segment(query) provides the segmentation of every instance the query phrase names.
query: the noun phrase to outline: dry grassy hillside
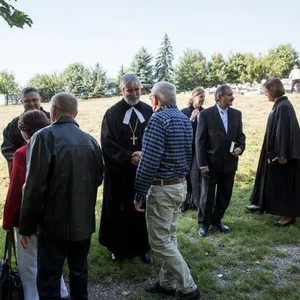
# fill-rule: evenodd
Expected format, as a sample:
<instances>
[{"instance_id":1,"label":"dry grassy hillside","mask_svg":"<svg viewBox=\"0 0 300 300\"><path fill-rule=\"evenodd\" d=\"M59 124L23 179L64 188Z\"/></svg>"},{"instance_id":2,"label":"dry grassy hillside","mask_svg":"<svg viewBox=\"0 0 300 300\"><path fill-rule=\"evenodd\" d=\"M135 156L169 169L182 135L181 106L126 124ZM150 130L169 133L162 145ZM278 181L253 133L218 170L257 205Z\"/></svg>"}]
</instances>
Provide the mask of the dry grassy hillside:
<instances>
[{"instance_id":1,"label":"dry grassy hillside","mask_svg":"<svg viewBox=\"0 0 300 300\"><path fill-rule=\"evenodd\" d=\"M265 96L257 96L259 95L247 96L237 95L233 107L238 109L243 112L244 129L247 136L247 150L241 160L241 164L240 173L249 173L256 168L258 150L260 146L262 138L262 133L265 127L267 117L272 105L271 103L266 100ZM108 108L119 100L119 97L113 97L113 98L89 100L79 102L79 112L77 120L83 130L87 131L99 141L101 123L103 115ZM23 110L22 105L15 105L13 106L0 106L0 132L2 132L7 123L14 117L19 115ZM8 182L8 175L5 160L1 154L0 157L0 203L3 201L6 193L6 189ZM180 94L178 97L178 104L179 108L186 107L189 99L189 94ZM300 115L300 96L294 96L290 98L295 105L298 115ZM214 104L214 99L212 95L206 97L206 101L203 107L208 107ZM143 96L142 98L146 103L150 104L149 96ZM47 103L43 104L43 106L46 110L49 110L49 104ZM1 145L3 137L1 133L0 138Z\"/></svg>"},{"instance_id":2,"label":"dry grassy hillside","mask_svg":"<svg viewBox=\"0 0 300 300\"><path fill-rule=\"evenodd\" d=\"M245 213L245 204L249 201L266 123L272 104L266 100L265 96L252 95L244 96L238 95L235 100L233 107L243 112L244 131L247 137L246 144L246 150L241 158L230 206L225 215L224 222L232 229L228 235L216 234L210 234L204 239L198 237L197 211L189 211L180 215L179 220L177 234L180 249L190 267L193 277L200 288L203 300L219 300L230 299L243 300L247 299L264 300L299 300L300 291L299 284L300 280L299 237L300 224L286 228L274 228L273 223L279 217L268 215ZM90 294L90 299L126 299L157 300L162 298L146 294L141 287L141 283L150 279L154 280L158 273L160 262L156 255L154 266L141 264L138 258L118 263L112 263L109 252L98 244L96 233L92 238L92 244L89 256L89 268L90 286L92 290ZM117 102L120 98L111 98L79 102L79 114L77 119L82 129L90 133L99 141L101 120L107 108ZM8 178L7 166L4 159L0 154L0 222L2 217L3 203L7 192ZM22 112L22 105L17 106L0 106L0 129L1 133L7 123ZM97 229L98 230L101 209L102 189L100 187L96 207ZM300 95L294 95L289 98L295 107L298 117L300 117ZM178 101L179 109L187 106L189 95L178 95ZM214 104L213 96L208 96L203 107L208 107ZM0 249L3 249L4 232L0 230ZM123 291L130 291L130 296L123 296ZM149 104L150 100L146 96L142 98ZM49 111L49 104L44 104L44 108ZM0 143L3 143L1 134Z\"/></svg>"}]
</instances>

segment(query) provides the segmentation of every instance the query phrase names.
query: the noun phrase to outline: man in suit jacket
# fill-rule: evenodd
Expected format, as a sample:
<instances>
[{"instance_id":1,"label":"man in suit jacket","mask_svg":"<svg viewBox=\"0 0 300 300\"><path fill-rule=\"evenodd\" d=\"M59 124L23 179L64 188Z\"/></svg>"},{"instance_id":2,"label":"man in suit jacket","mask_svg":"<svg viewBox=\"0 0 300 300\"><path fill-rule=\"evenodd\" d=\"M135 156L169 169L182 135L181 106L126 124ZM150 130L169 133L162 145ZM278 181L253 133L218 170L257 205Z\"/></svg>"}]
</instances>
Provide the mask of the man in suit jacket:
<instances>
[{"instance_id":1,"label":"man in suit jacket","mask_svg":"<svg viewBox=\"0 0 300 300\"><path fill-rule=\"evenodd\" d=\"M198 233L202 237L206 236L210 225L214 225L218 230L224 233L229 232L229 227L222 223L222 219L230 201L234 180L235 174L238 164L238 157L242 154L245 149L245 136L242 129L242 116L241 112L230 107L234 99L232 89L227 85L222 85L216 91L215 95L216 105L205 110L200 113L199 121L195 140L197 161L199 167L202 172L202 188L198 216L198 221L200 228Z\"/></svg>"}]
</instances>

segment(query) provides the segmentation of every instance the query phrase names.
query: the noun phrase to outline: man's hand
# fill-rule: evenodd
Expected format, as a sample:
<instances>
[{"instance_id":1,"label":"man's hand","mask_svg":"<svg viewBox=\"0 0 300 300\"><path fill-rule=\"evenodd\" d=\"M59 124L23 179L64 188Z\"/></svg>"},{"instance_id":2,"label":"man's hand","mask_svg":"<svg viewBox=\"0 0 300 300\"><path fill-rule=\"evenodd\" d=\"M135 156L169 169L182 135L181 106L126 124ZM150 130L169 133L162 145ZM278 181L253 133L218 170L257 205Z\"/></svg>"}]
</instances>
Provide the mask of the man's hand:
<instances>
[{"instance_id":1,"label":"man's hand","mask_svg":"<svg viewBox=\"0 0 300 300\"><path fill-rule=\"evenodd\" d=\"M239 156L242 152L241 148L238 147L236 148L235 149L232 153L233 156Z\"/></svg>"},{"instance_id":2,"label":"man's hand","mask_svg":"<svg viewBox=\"0 0 300 300\"><path fill-rule=\"evenodd\" d=\"M141 151L137 151L132 154L131 163L135 165L136 166L139 164L141 156Z\"/></svg>"},{"instance_id":3,"label":"man's hand","mask_svg":"<svg viewBox=\"0 0 300 300\"><path fill-rule=\"evenodd\" d=\"M27 249L30 241L31 241L31 236L21 236L20 242L24 249Z\"/></svg>"},{"instance_id":4,"label":"man's hand","mask_svg":"<svg viewBox=\"0 0 300 300\"><path fill-rule=\"evenodd\" d=\"M143 203L142 202L138 202L134 201L134 205L136 210L137 211L142 213L145 212L145 209L142 209L141 207Z\"/></svg>"},{"instance_id":5,"label":"man's hand","mask_svg":"<svg viewBox=\"0 0 300 300\"><path fill-rule=\"evenodd\" d=\"M202 166L204 167L199 167L199 169L203 172L209 172L209 167L207 166Z\"/></svg>"},{"instance_id":6,"label":"man's hand","mask_svg":"<svg viewBox=\"0 0 300 300\"><path fill-rule=\"evenodd\" d=\"M288 162L287 159L283 158L276 157L271 161L273 162L278 161L280 165L281 164L286 164Z\"/></svg>"},{"instance_id":7,"label":"man's hand","mask_svg":"<svg viewBox=\"0 0 300 300\"><path fill-rule=\"evenodd\" d=\"M190 120L191 121L193 121L195 119L199 112L199 109L194 109L191 115Z\"/></svg>"}]
</instances>

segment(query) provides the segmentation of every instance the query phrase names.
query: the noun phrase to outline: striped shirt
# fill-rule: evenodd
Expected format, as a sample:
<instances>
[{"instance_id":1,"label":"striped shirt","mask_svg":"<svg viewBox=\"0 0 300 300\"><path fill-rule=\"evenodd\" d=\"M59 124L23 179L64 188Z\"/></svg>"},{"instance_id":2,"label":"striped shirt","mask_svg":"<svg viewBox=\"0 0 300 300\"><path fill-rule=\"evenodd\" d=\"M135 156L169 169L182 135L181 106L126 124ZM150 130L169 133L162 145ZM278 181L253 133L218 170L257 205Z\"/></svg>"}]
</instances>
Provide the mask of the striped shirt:
<instances>
[{"instance_id":1,"label":"striped shirt","mask_svg":"<svg viewBox=\"0 0 300 300\"><path fill-rule=\"evenodd\" d=\"M144 134L143 140L141 160L138 167L136 176L135 187L136 194L135 199L136 202L145 201L147 193L154 179L173 179L182 178L186 176L189 170L191 162L192 146L193 133L192 126L188 118L177 108L176 104L169 104L156 111L150 119Z\"/></svg>"}]
</instances>

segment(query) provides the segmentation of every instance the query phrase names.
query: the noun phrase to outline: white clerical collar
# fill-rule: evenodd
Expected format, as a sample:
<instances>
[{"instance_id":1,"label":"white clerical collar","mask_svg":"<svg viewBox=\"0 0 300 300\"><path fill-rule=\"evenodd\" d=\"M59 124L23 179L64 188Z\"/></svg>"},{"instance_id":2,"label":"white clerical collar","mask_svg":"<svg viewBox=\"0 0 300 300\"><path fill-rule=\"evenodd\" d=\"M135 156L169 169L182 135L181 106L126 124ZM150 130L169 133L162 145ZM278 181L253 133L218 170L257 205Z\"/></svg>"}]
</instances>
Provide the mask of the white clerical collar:
<instances>
[{"instance_id":1,"label":"white clerical collar","mask_svg":"<svg viewBox=\"0 0 300 300\"><path fill-rule=\"evenodd\" d=\"M145 120L143 116L136 108L132 107L126 111L125 114L123 121L124 124L128 125L129 121L130 121L131 115L133 111L135 112L141 124L144 122L145 122Z\"/></svg>"}]
</instances>

